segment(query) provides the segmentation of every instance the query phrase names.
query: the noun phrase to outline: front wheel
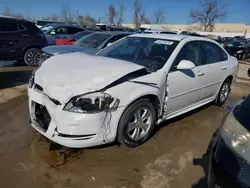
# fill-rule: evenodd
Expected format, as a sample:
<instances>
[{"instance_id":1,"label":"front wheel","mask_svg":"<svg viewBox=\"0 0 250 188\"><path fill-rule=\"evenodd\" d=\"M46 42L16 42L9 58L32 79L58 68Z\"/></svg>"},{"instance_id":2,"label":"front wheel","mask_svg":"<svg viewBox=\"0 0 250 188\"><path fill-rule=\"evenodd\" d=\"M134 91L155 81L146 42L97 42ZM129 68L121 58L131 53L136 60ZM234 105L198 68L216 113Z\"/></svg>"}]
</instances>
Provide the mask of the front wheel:
<instances>
[{"instance_id":1,"label":"front wheel","mask_svg":"<svg viewBox=\"0 0 250 188\"><path fill-rule=\"evenodd\" d=\"M28 50L27 50L24 55L24 60L25 64L29 65L30 66L38 66L39 64L39 63L41 56L41 50L37 48L32 48Z\"/></svg>"},{"instance_id":2,"label":"front wheel","mask_svg":"<svg viewBox=\"0 0 250 188\"><path fill-rule=\"evenodd\" d=\"M246 54L244 53L243 52L240 59L242 60L246 59Z\"/></svg>"},{"instance_id":3,"label":"front wheel","mask_svg":"<svg viewBox=\"0 0 250 188\"><path fill-rule=\"evenodd\" d=\"M136 147L142 144L148 140L152 134L156 117L156 112L155 108L152 103L149 99L140 99L132 104L126 109L121 118L118 127L117 137L118 141L120 144L124 144L129 147Z\"/></svg>"},{"instance_id":4,"label":"front wheel","mask_svg":"<svg viewBox=\"0 0 250 188\"><path fill-rule=\"evenodd\" d=\"M220 91L219 92L215 101L215 103L217 106L221 106L224 105L228 97L230 92L231 82L228 78L227 80L225 80L221 87Z\"/></svg>"}]
</instances>

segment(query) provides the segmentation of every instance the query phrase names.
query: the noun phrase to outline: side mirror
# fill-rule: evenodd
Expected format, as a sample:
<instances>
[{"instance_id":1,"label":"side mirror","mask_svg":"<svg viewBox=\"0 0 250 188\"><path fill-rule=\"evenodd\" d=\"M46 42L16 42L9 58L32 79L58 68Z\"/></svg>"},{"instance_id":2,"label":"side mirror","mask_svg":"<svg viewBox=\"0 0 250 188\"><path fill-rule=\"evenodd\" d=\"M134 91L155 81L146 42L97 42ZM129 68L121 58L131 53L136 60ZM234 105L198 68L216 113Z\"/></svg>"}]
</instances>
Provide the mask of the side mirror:
<instances>
[{"instance_id":1,"label":"side mirror","mask_svg":"<svg viewBox=\"0 0 250 188\"><path fill-rule=\"evenodd\" d=\"M50 34L51 35L56 35L55 31L51 31Z\"/></svg>"},{"instance_id":2,"label":"side mirror","mask_svg":"<svg viewBox=\"0 0 250 188\"><path fill-rule=\"evenodd\" d=\"M195 64L192 62L188 60L183 60L178 64L177 69L180 70L189 70L195 68Z\"/></svg>"},{"instance_id":3,"label":"side mirror","mask_svg":"<svg viewBox=\"0 0 250 188\"><path fill-rule=\"evenodd\" d=\"M248 70L248 75L250 78L250 67Z\"/></svg>"},{"instance_id":4,"label":"side mirror","mask_svg":"<svg viewBox=\"0 0 250 188\"><path fill-rule=\"evenodd\" d=\"M113 44L114 43L109 42L107 45L107 47Z\"/></svg>"}]
</instances>

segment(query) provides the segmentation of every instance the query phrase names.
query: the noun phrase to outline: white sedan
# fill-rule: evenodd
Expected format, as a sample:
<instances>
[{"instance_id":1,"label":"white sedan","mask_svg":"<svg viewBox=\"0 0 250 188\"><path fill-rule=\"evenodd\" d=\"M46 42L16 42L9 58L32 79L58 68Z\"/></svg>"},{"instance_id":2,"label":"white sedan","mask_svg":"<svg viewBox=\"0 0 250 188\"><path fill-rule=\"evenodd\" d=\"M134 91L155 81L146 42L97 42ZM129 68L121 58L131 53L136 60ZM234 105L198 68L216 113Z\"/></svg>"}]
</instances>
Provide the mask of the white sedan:
<instances>
[{"instance_id":1,"label":"white sedan","mask_svg":"<svg viewBox=\"0 0 250 188\"><path fill-rule=\"evenodd\" d=\"M67 147L78 148L94 146L117 141L130 147L135 147L147 141L150 137L156 124L168 119L175 117L213 101L218 105L223 105L229 94L231 84L235 81L238 68L238 63L235 57L230 56L219 44L212 40L206 38L176 35L136 34L120 40L100 52L95 56L88 55L81 53L74 53L55 56L46 60L30 79L29 90L29 107L32 127L52 141Z\"/></svg>"}]
</instances>

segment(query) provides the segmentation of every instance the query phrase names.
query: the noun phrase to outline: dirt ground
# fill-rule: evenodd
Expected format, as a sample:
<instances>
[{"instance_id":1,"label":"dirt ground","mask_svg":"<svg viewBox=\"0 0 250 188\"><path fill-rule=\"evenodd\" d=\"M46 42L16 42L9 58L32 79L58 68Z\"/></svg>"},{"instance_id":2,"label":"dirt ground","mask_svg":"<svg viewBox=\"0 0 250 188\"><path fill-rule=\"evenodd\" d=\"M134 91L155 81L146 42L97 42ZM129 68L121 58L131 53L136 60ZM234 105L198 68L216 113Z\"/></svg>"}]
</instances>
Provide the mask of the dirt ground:
<instances>
[{"instance_id":1,"label":"dirt ground","mask_svg":"<svg viewBox=\"0 0 250 188\"><path fill-rule=\"evenodd\" d=\"M224 107L217 107L210 104L206 106L180 117L164 123L157 127L155 135L145 144L137 148L129 148L115 144L87 149L73 150L64 148L59 150L49 151L50 143L30 127L27 102L27 92L22 90L19 95L0 103L0 188L22 188L26 187L47 188L158 188L204 188L206 184L206 159L204 155L211 137L213 133L220 124L226 112L226 106L231 105L243 96L250 92L250 85L239 81L232 87L232 91L227 103ZM1 89L0 95L4 93Z\"/></svg>"}]
</instances>

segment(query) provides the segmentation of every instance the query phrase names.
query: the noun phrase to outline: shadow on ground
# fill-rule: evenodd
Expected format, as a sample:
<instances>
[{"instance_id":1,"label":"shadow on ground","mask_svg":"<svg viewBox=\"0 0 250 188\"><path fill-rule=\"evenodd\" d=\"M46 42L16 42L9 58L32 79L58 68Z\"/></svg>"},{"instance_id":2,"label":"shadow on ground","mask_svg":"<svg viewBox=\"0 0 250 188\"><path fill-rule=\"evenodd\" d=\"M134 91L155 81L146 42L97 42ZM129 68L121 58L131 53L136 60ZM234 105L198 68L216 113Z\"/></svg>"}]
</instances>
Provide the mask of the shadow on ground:
<instances>
[{"instance_id":1,"label":"shadow on ground","mask_svg":"<svg viewBox=\"0 0 250 188\"><path fill-rule=\"evenodd\" d=\"M209 155L205 154L204 154L202 158L197 158L193 159L193 165L202 167L202 168L204 172L205 176L201 177L198 181L199 182L194 183L192 186L192 188L208 188L207 183L208 171L209 159Z\"/></svg>"},{"instance_id":2,"label":"shadow on ground","mask_svg":"<svg viewBox=\"0 0 250 188\"><path fill-rule=\"evenodd\" d=\"M33 70L23 70L19 71L20 70L16 71L12 71L0 72L0 89L3 89L17 86L25 84L27 84L31 74Z\"/></svg>"}]
</instances>

